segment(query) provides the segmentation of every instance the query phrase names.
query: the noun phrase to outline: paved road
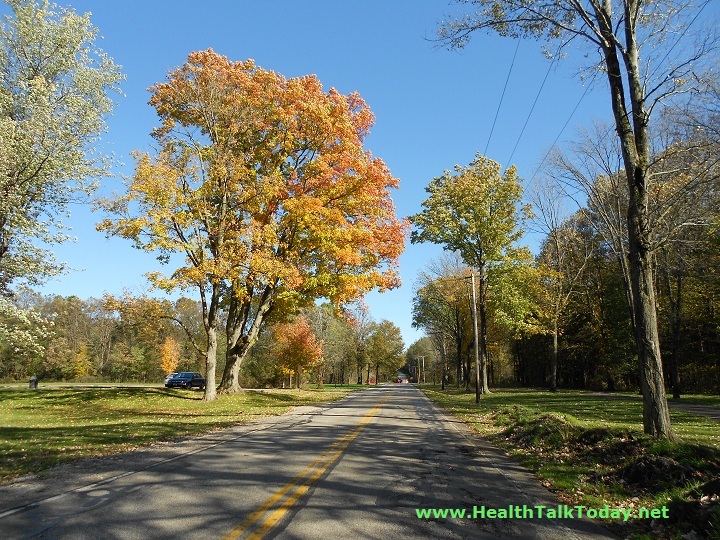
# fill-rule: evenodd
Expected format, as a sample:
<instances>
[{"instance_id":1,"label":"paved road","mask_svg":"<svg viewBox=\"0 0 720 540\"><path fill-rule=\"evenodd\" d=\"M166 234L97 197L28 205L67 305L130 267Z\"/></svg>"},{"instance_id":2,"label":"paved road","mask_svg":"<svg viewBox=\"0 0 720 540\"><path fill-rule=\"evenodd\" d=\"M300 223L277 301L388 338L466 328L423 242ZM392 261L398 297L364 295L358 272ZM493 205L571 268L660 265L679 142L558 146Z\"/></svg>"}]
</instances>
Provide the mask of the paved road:
<instances>
[{"instance_id":1,"label":"paved road","mask_svg":"<svg viewBox=\"0 0 720 540\"><path fill-rule=\"evenodd\" d=\"M715 406L676 402L677 401L667 401L671 409L675 409L706 417L716 421L720 422L720 408Z\"/></svg>"},{"instance_id":2,"label":"paved road","mask_svg":"<svg viewBox=\"0 0 720 540\"><path fill-rule=\"evenodd\" d=\"M350 538L384 539L435 538L494 538L597 539L614 537L589 520L509 519L438 518L418 519L415 509L507 509L509 505L556 508L558 503L534 478L499 451L470 435L464 426L449 419L418 390L411 385L393 385L353 393L341 401L324 407L305 407L290 414L245 425L197 439L98 461L95 473L73 476L71 466L64 467L61 485L40 492L37 481L0 488L0 529L4 538L141 539L167 538L202 539L276 538L281 539Z\"/></svg>"}]
</instances>

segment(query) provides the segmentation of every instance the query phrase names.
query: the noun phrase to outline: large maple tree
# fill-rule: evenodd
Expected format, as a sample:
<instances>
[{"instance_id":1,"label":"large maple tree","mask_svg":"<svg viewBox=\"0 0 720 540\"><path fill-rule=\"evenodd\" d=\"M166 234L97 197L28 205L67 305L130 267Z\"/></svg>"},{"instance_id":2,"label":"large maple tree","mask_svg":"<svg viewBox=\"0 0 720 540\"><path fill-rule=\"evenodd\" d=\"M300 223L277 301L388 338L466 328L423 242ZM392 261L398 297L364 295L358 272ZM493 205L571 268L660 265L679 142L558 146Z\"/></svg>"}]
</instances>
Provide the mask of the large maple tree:
<instances>
[{"instance_id":1,"label":"large maple tree","mask_svg":"<svg viewBox=\"0 0 720 540\"><path fill-rule=\"evenodd\" d=\"M101 229L133 240L138 248L159 252L161 260L176 262L178 252L186 256L170 275L150 274L153 285L166 290L195 288L200 294L208 337L206 401L215 399L215 360L220 320L226 320L226 361L219 392L238 391L238 370L265 321L274 313L287 313L317 298L327 298L338 304L347 303L376 288L383 290L398 287L397 260L404 247L407 225L397 218L389 190L399 186L383 161L372 156L362 145L375 118L357 92L345 96L333 89L325 92L316 76L289 78L256 66L252 60L234 62L210 50L191 53L184 65L170 73L167 80L152 87L151 101L162 122L152 133L159 146L154 154L138 153L136 171L125 195L105 205L116 217L99 224Z\"/></svg>"}]
</instances>

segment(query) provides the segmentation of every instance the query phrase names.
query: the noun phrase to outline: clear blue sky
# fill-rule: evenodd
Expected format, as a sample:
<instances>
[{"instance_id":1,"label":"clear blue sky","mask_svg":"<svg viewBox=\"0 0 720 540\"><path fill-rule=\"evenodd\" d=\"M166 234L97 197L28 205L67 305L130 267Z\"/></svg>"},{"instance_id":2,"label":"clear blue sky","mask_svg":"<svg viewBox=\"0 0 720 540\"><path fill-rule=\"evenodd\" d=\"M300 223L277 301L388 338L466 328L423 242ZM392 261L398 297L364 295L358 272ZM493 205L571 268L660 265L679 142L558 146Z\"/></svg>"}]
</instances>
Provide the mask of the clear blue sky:
<instances>
[{"instance_id":1,"label":"clear blue sky","mask_svg":"<svg viewBox=\"0 0 720 540\"><path fill-rule=\"evenodd\" d=\"M163 80L169 70L183 64L189 52L210 47L233 60L254 59L258 65L289 77L315 73L327 89L334 87L343 93L358 91L376 115L376 121L366 147L385 161L401 184L393 196L400 217L418 213L428 182L456 164L468 164L478 151L506 166L517 143L512 162L528 181L556 138L561 143L573 137L575 130L595 119L609 117L609 101L604 80L587 92L574 115L570 117L585 90L570 62L551 71L541 94L537 94L551 64L541 54L538 42L521 41L492 139L488 140L517 43L516 41L477 34L467 48L458 52L439 48L432 41L439 21L460 9L446 0L379 0L369 1L321 0L291 1L175 0L55 0L82 13L88 12L103 38L97 42L122 67L127 78L103 143L103 151L112 151L124 165L116 168L116 174L132 174L131 150L151 148L149 133L158 120L148 103L148 86ZM84 206L75 205L69 223L78 242L55 247L57 257L75 269L42 288L44 294L76 295L83 298L130 290L137 293L147 289L144 273L159 268L153 255L134 250L128 240L106 238L93 227L103 217ZM409 244L399 262L403 287L384 294L370 294L366 300L374 320L388 319L400 327L407 346L423 335L411 327L411 305L416 274L442 250L433 245L413 245ZM100 193L104 195L123 190L120 178L105 180ZM538 103L528 121L529 112L536 98ZM525 242L533 247L537 240L530 238ZM524 122L529 121L521 139Z\"/></svg>"}]
</instances>

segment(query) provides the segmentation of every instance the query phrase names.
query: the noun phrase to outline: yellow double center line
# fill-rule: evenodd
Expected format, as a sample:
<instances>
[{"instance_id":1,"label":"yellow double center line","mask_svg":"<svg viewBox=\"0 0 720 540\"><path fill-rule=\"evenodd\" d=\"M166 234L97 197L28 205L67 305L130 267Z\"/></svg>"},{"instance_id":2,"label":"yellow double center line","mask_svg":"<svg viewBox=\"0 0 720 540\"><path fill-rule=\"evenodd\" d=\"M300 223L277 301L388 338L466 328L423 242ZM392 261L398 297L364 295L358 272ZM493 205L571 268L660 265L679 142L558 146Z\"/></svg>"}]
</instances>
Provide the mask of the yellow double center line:
<instances>
[{"instance_id":1,"label":"yellow double center line","mask_svg":"<svg viewBox=\"0 0 720 540\"><path fill-rule=\"evenodd\" d=\"M247 536L247 540L258 540L263 538L282 518L310 488L340 457L349 445L360 433L379 411L382 406L389 398L392 392L389 392L376 406L360 419L359 424L332 444L327 450L311 463L289 482L277 491L252 513L237 527L224 536L222 540L236 540L242 536L270 510L274 509L260 524L257 529Z\"/></svg>"}]
</instances>

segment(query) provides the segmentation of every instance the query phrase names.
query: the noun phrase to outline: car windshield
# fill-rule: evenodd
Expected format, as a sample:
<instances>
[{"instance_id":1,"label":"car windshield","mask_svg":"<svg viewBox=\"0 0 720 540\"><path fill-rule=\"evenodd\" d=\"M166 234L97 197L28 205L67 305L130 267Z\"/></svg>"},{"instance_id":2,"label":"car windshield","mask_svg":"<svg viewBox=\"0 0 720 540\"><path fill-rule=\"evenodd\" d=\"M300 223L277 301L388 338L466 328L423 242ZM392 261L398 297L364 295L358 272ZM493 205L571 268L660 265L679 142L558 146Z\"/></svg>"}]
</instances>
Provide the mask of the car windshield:
<instances>
[{"instance_id":1,"label":"car windshield","mask_svg":"<svg viewBox=\"0 0 720 540\"><path fill-rule=\"evenodd\" d=\"M179 374L174 378L186 379L190 379L193 377L194 373L190 372L184 372Z\"/></svg>"}]
</instances>

